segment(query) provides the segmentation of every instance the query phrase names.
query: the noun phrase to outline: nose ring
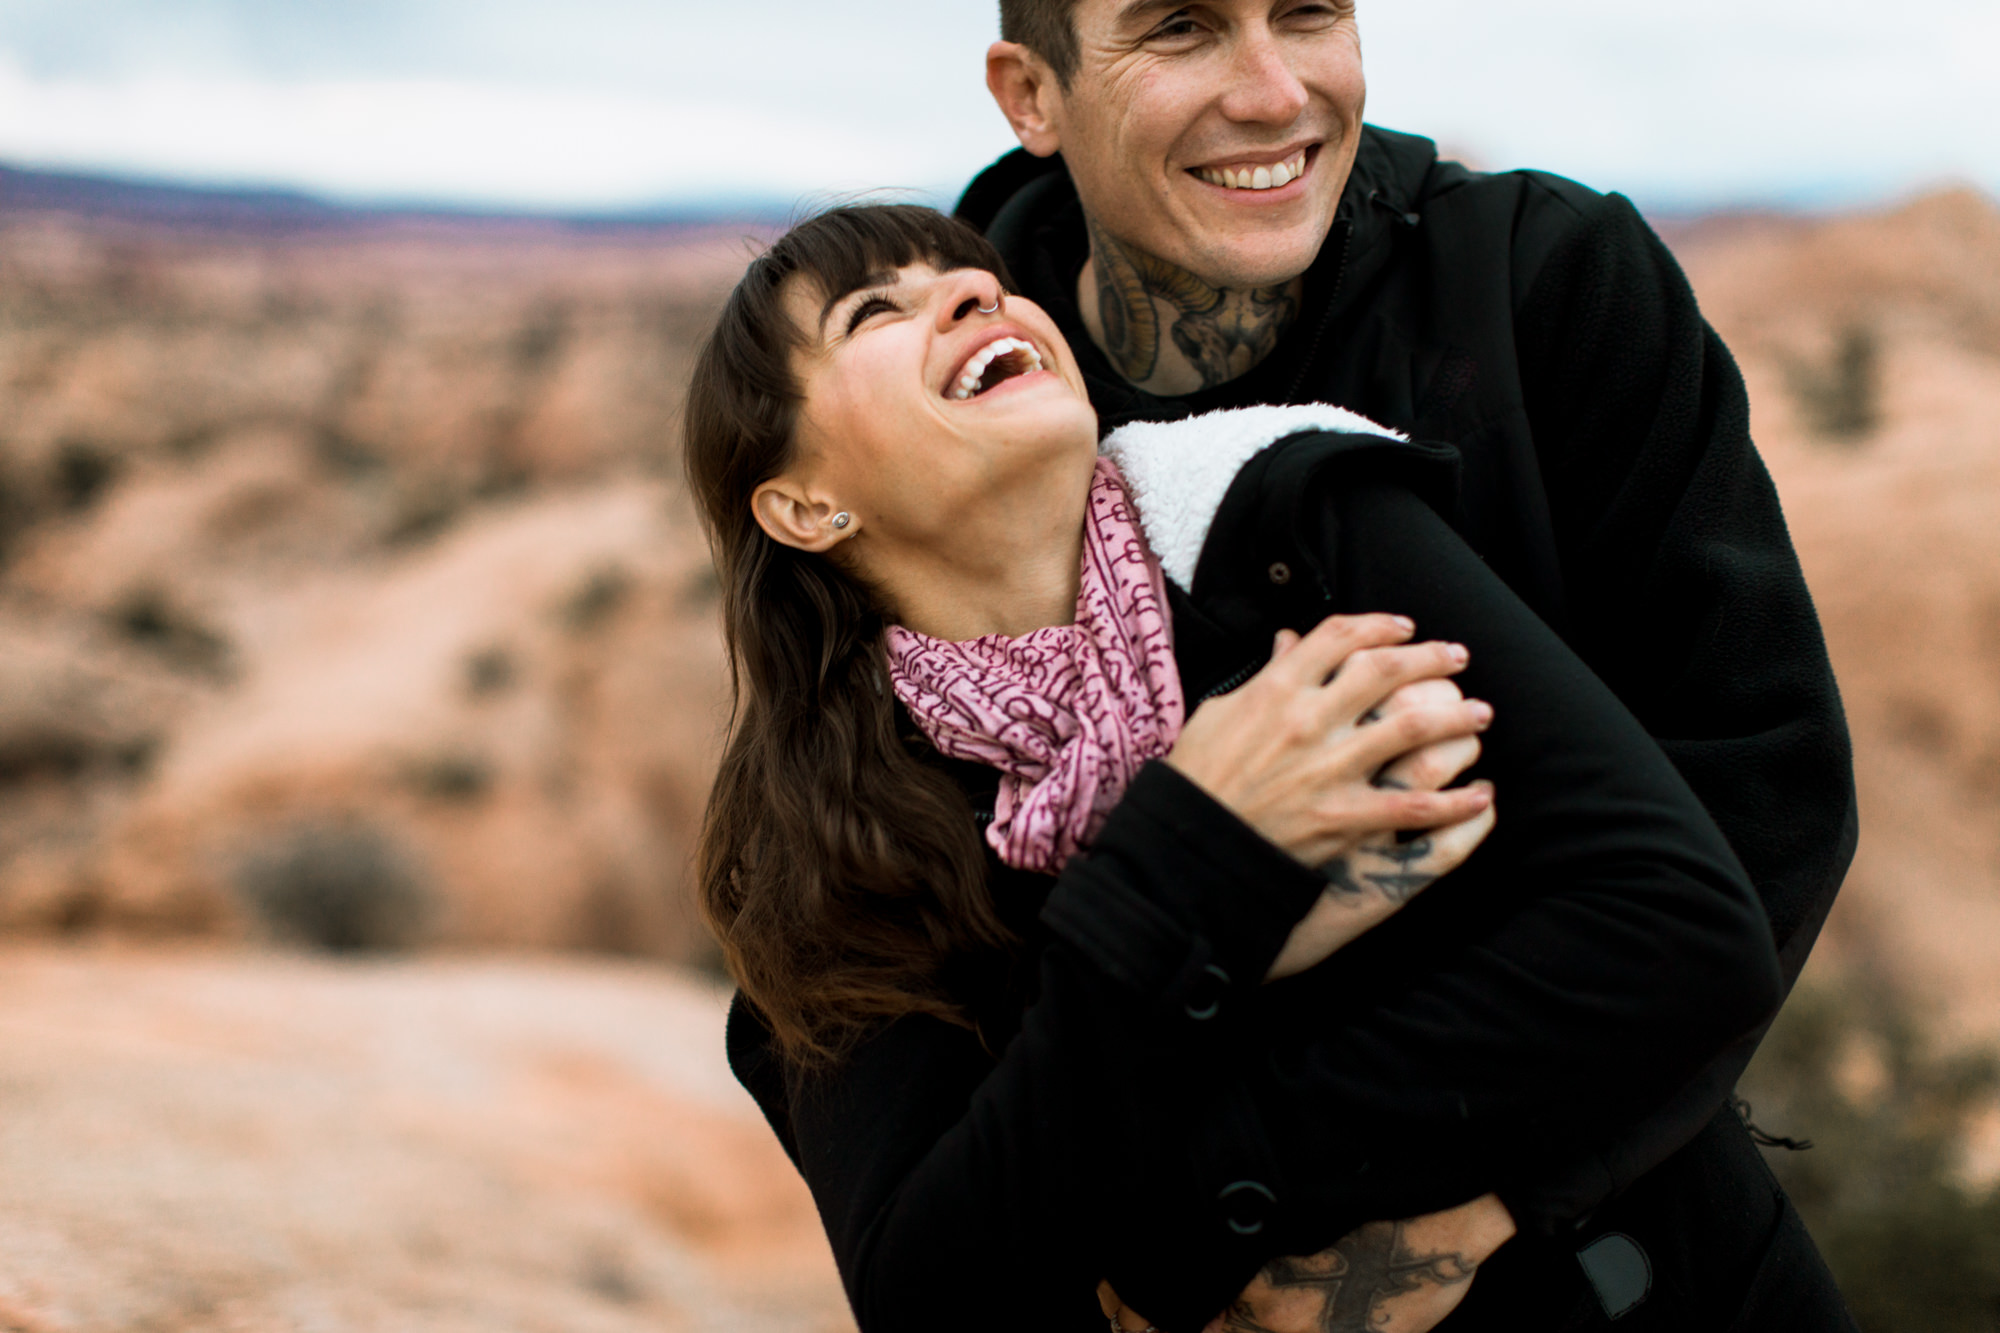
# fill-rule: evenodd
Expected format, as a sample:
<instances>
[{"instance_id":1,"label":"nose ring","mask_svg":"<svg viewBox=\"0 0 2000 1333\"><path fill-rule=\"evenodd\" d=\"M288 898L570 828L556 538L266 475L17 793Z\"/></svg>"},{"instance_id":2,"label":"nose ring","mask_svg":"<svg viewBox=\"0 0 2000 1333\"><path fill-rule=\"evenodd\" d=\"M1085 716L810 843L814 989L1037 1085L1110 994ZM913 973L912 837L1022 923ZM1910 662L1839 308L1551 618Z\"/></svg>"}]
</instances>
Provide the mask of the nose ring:
<instances>
[{"instance_id":1,"label":"nose ring","mask_svg":"<svg viewBox=\"0 0 2000 1333\"><path fill-rule=\"evenodd\" d=\"M998 313L1000 306L1000 302L997 298L994 304L991 308L983 306L978 307L978 313L985 314L993 314Z\"/></svg>"}]
</instances>

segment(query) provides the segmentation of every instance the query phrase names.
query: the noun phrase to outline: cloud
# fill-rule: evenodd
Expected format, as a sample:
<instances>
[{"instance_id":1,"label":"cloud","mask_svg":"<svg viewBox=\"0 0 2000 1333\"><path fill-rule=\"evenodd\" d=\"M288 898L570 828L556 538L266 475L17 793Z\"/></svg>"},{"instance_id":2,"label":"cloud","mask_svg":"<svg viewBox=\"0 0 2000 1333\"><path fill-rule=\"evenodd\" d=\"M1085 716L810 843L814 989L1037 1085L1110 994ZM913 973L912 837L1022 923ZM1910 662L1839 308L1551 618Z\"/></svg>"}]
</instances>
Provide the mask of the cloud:
<instances>
[{"instance_id":1,"label":"cloud","mask_svg":"<svg viewBox=\"0 0 2000 1333\"><path fill-rule=\"evenodd\" d=\"M762 0L756 5L684 0L386 0L5 0L0 5L0 159L206 180L291 185L346 197L585 209L753 197L776 200L887 184L944 194L1013 142L982 88L981 55L995 28L991 0ZM1547 167L1655 204L1853 199L1957 175L2000 191L2000 82L1989 70L2000 41L2000 4L1992 0L1709 0L1643 5L1574 0L1360 0L1374 119L1474 151L1487 165Z\"/></svg>"},{"instance_id":2,"label":"cloud","mask_svg":"<svg viewBox=\"0 0 2000 1333\"><path fill-rule=\"evenodd\" d=\"M1941 177L1966 177L2000 190L2000 80L1991 76L1991 53L2000 47L2000 5L1990 0L1908 0L1893 9L1859 0L1681 0L1673 5L1615 5L1596 0L1521 0L1505 6L1482 0L1365 0L1362 11L1373 115L1471 148L1493 166L1534 165L1662 201L1830 199L1904 188Z\"/></svg>"},{"instance_id":3,"label":"cloud","mask_svg":"<svg viewBox=\"0 0 2000 1333\"><path fill-rule=\"evenodd\" d=\"M888 186L947 191L974 166L1009 146L1002 123L981 138L922 123L888 127L855 117L813 116L759 99L694 101L562 89L504 87L438 80L317 80L288 83L150 75L116 80L38 79L0 62L0 156L19 162L71 165L209 182L293 184L339 197L559 209L616 209L676 200L790 200L809 193Z\"/></svg>"}]
</instances>

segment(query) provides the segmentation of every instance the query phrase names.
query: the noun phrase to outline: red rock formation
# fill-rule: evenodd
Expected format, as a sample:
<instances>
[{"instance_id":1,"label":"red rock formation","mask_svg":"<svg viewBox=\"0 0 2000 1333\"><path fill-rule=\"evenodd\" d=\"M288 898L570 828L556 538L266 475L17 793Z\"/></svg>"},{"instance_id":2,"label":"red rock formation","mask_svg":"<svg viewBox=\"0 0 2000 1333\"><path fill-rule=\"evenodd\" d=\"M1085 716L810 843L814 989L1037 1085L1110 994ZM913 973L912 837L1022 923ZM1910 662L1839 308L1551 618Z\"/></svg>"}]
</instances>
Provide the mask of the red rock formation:
<instances>
[{"instance_id":1,"label":"red rock formation","mask_svg":"<svg viewBox=\"0 0 2000 1333\"><path fill-rule=\"evenodd\" d=\"M579 946L691 957L703 947L681 889L721 719L721 672L704 549L676 485L676 421L693 343L747 247L733 233L572 235L510 224L264 237L220 235L68 217L0 214L0 389L14 408L0 425L0 641L13 688L0 711L0 921L21 928L300 935L329 944Z\"/></svg>"},{"instance_id":2,"label":"red rock formation","mask_svg":"<svg viewBox=\"0 0 2000 1333\"><path fill-rule=\"evenodd\" d=\"M1805 222L1713 222L1678 238L1678 248L1706 309L1741 361L1751 388L1756 436L1774 472L1826 629L1855 734L1863 826L1860 854L1829 929L1823 965L1860 962L1886 970L1949 1015L1958 1029L2000 1036L2000 207L1974 192L1935 194L1883 212ZM1876 383L1874 425L1848 434L1828 430L1827 400L1843 373ZM1842 346L1873 349L1842 372Z\"/></svg>"},{"instance_id":3,"label":"red rock formation","mask_svg":"<svg viewBox=\"0 0 2000 1333\"><path fill-rule=\"evenodd\" d=\"M0 953L0 1082L9 1090L0 1164L10 1203L0 1215L0 1330L41 1333L140 1328L652 1331L657 1329L829 1332L853 1328L808 1194L721 1060L722 993L639 964L434 960L356 965L294 957L10 948Z\"/></svg>"}]
</instances>

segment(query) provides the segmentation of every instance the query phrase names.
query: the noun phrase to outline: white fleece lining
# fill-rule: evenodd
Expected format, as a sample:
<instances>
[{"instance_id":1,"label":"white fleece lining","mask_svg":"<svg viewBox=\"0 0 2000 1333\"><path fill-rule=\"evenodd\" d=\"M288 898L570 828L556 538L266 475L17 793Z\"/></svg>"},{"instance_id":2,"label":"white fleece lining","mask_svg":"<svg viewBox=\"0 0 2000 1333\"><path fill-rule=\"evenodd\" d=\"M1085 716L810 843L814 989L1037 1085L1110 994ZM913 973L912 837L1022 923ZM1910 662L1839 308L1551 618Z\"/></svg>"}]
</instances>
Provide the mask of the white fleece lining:
<instances>
[{"instance_id":1,"label":"white fleece lining","mask_svg":"<svg viewBox=\"0 0 2000 1333\"><path fill-rule=\"evenodd\" d=\"M1210 412L1171 422L1134 422L1116 429L1101 442L1099 450L1119 467L1139 514L1141 525L1168 578L1185 590L1190 590L1198 560L1218 508L1239 471L1258 453L1279 439L1308 430L1369 434L1403 440L1407 438L1346 409L1324 404L1254 406Z\"/></svg>"}]
</instances>

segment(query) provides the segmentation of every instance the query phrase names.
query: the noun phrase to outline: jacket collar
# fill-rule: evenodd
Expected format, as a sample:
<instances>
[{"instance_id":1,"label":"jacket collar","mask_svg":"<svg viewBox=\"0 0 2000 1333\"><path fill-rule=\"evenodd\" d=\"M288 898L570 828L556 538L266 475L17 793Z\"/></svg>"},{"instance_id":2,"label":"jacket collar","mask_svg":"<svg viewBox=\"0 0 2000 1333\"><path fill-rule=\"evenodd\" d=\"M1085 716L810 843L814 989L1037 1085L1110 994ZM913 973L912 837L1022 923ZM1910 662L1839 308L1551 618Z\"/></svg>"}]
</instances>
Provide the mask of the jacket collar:
<instances>
[{"instance_id":1,"label":"jacket collar","mask_svg":"<svg viewBox=\"0 0 2000 1333\"><path fill-rule=\"evenodd\" d=\"M1048 309L1073 345L1106 429L1137 419L1169 420L1190 414L1187 404L1138 390L1118 376L1085 333L1074 297L1075 280L1087 251L1078 196L1060 155L1039 159L1018 148L989 166L967 187L954 213L982 230L1004 258L1018 289ZM1307 382L1317 381L1320 360L1335 351L1321 340L1388 261L1399 233L1418 230L1438 156L1432 140L1364 125L1355 161L1328 236L1306 276L1309 290L1328 286L1324 301L1307 301L1312 314L1287 334L1287 339L1307 338L1308 349L1289 398L1297 402Z\"/></svg>"}]
</instances>

